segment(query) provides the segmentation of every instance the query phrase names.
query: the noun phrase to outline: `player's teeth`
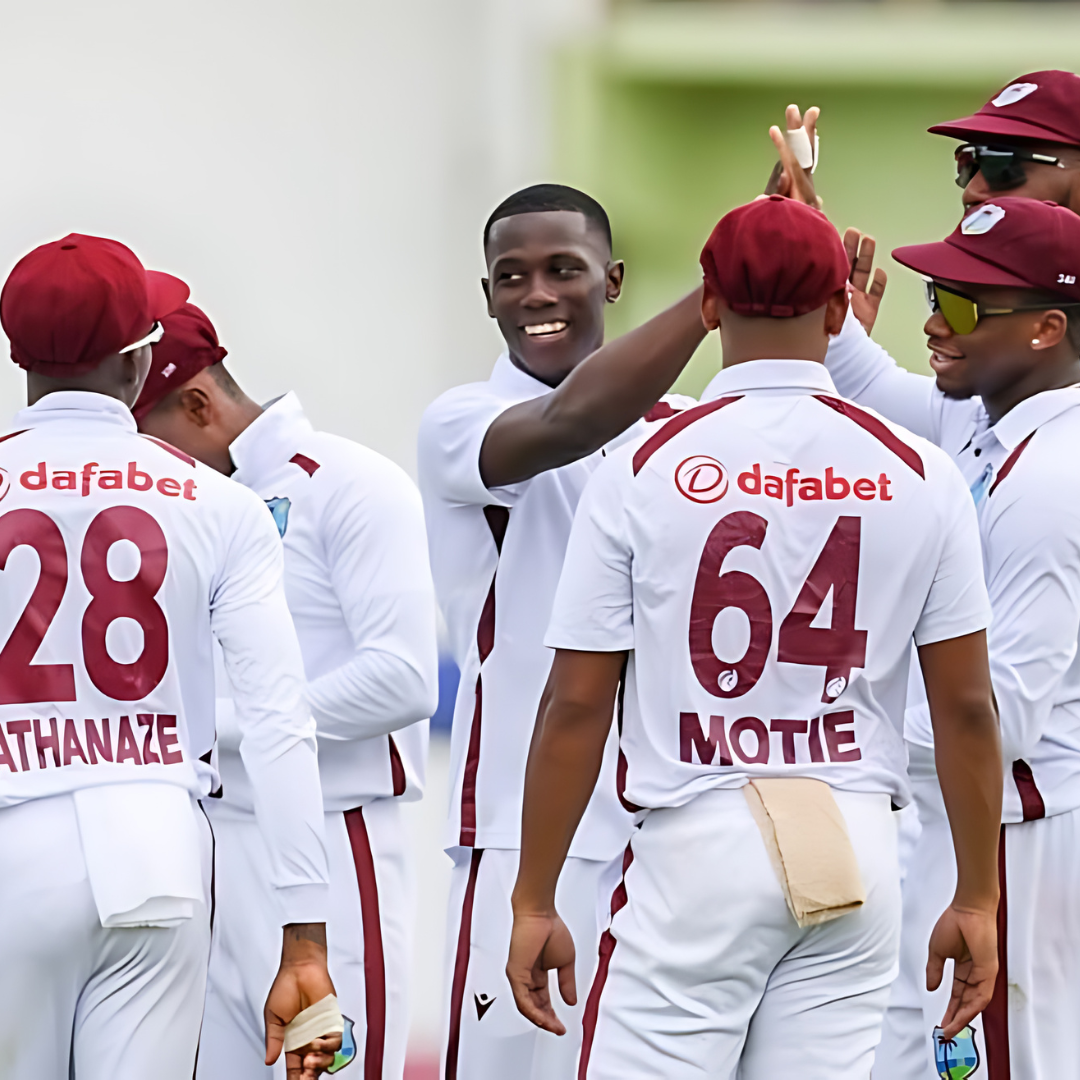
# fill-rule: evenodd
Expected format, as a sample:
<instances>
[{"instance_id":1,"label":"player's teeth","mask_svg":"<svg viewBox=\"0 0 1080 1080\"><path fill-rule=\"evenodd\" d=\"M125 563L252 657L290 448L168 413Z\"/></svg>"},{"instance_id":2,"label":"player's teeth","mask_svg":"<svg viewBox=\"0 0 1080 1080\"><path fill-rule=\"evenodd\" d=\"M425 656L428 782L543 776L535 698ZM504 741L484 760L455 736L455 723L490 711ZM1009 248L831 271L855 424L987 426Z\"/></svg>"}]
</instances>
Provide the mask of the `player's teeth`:
<instances>
[{"instance_id":1,"label":"player's teeth","mask_svg":"<svg viewBox=\"0 0 1080 1080\"><path fill-rule=\"evenodd\" d=\"M567 324L563 320L549 323L528 325L524 327L526 333L531 336L558 332L565 328Z\"/></svg>"}]
</instances>

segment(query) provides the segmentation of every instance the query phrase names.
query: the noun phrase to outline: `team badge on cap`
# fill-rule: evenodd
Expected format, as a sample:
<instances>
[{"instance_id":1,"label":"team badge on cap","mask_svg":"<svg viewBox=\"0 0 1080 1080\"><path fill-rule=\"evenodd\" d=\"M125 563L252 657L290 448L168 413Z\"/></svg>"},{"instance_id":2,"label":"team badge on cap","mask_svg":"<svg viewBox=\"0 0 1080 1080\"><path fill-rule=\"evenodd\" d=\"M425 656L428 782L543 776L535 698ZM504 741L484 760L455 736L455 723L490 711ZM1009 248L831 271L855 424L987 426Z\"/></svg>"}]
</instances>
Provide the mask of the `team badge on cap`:
<instances>
[{"instance_id":1,"label":"team badge on cap","mask_svg":"<svg viewBox=\"0 0 1080 1080\"><path fill-rule=\"evenodd\" d=\"M1006 211L1001 207L990 202L981 206L963 220L961 224L961 232L965 235L981 235L987 233L1000 221L1005 217Z\"/></svg>"},{"instance_id":2,"label":"team badge on cap","mask_svg":"<svg viewBox=\"0 0 1080 1080\"><path fill-rule=\"evenodd\" d=\"M1002 107L1010 105L1023 99L1038 89L1038 84L1021 82L1012 84L1004 89L998 96L991 100L991 104L997 107Z\"/></svg>"},{"instance_id":3,"label":"team badge on cap","mask_svg":"<svg viewBox=\"0 0 1080 1080\"><path fill-rule=\"evenodd\" d=\"M937 1071L942 1080L964 1080L977 1071L980 1061L975 1039L975 1029L969 1025L963 1028L952 1040L944 1038L941 1027L935 1028L933 1038Z\"/></svg>"}]
</instances>

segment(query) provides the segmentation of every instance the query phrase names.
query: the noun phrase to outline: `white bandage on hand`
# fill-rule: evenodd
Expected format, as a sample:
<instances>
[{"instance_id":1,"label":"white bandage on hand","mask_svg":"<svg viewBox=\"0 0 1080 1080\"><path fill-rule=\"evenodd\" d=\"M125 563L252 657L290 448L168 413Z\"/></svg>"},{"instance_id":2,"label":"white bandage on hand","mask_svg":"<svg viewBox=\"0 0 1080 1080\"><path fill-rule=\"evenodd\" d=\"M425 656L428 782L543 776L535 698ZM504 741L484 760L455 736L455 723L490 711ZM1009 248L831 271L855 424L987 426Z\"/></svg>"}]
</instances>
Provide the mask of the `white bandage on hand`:
<instances>
[{"instance_id":1,"label":"white bandage on hand","mask_svg":"<svg viewBox=\"0 0 1080 1080\"><path fill-rule=\"evenodd\" d=\"M815 130L813 145L804 125L799 128L785 131L785 139L802 169L808 169L813 173L816 169L819 159L819 136Z\"/></svg>"},{"instance_id":2,"label":"white bandage on hand","mask_svg":"<svg viewBox=\"0 0 1080 1080\"><path fill-rule=\"evenodd\" d=\"M284 1028L284 1051L288 1053L303 1047L316 1039L344 1032L344 1020L335 995L329 995L300 1012Z\"/></svg>"}]
</instances>

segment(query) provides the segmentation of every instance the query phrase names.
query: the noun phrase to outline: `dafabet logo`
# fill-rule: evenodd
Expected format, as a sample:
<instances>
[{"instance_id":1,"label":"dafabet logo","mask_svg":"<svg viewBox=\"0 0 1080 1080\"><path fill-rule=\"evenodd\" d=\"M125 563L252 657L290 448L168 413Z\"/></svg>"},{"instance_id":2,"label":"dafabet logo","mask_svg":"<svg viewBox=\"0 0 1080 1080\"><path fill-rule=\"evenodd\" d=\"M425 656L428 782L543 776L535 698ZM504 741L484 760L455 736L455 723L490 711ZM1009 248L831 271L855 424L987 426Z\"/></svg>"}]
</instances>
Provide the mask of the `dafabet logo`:
<instances>
[{"instance_id":1,"label":"dafabet logo","mask_svg":"<svg viewBox=\"0 0 1080 1080\"><path fill-rule=\"evenodd\" d=\"M729 484L727 471L721 463L711 456L697 455L686 459L680 463L675 472L675 483L681 494L692 501L699 503L713 503L719 501L726 494Z\"/></svg>"}]
</instances>

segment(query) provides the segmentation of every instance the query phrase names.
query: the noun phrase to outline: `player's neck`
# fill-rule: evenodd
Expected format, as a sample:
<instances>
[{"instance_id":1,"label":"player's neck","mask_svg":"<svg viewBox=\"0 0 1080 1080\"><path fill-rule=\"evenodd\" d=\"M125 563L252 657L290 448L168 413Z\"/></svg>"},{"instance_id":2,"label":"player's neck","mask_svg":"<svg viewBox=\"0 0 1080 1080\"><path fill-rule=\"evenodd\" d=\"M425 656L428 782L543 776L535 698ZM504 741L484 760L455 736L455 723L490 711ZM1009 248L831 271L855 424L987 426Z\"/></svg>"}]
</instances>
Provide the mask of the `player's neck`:
<instances>
[{"instance_id":1,"label":"player's neck","mask_svg":"<svg viewBox=\"0 0 1080 1080\"><path fill-rule=\"evenodd\" d=\"M992 425L1025 400L1040 393L1070 386L1080 383L1080 359L1071 354L1071 347L1065 342L1061 342L1062 356L1050 366L1044 363L1032 369L1022 378L996 392L982 394L982 400Z\"/></svg>"},{"instance_id":2,"label":"player's neck","mask_svg":"<svg viewBox=\"0 0 1080 1080\"><path fill-rule=\"evenodd\" d=\"M133 405L138 396L142 381L135 364L127 355L116 354L106 358L93 370L82 374L56 378L34 371L27 371L27 405L33 405L49 394L62 391L74 391L99 394L120 401L129 408Z\"/></svg>"},{"instance_id":3,"label":"player's neck","mask_svg":"<svg viewBox=\"0 0 1080 1080\"><path fill-rule=\"evenodd\" d=\"M784 359L803 360L824 363L829 339L824 329L824 308L804 315L785 318L753 317L738 314L729 310L724 311L720 324L724 367L761 359Z\"/></svg>"}]
</instances>

